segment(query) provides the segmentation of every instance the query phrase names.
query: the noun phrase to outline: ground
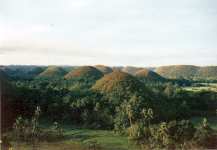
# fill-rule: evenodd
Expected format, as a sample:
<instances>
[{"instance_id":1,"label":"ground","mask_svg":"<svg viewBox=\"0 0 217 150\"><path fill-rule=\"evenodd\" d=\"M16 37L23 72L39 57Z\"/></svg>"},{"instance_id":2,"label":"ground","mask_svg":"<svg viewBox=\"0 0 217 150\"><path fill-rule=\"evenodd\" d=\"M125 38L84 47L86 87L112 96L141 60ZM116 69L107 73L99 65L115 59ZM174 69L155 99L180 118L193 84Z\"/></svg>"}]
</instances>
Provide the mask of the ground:
<instances>
[{"instance_id":1,"label":"ground","mask_svg":"<svg viewBox=\"0 0 217 150\"><path fill-rule=\"evenodd\" d=\"M65 125L64 129L65 133L64 132L65 137L62 141L47 143L49 142L41 142L38 147L39 150L87 150L92 149L94 150L94 146L101 150L131 150L135 150L139 149L134 143L130 142L126 136L116 135L113 131L101 130L81 129L76 129ZM33 148L32 147L25 144L21 144L17 145L16 143L13 143L15 149L18 150L30 150Z\"/></svg>"}]
</instances>

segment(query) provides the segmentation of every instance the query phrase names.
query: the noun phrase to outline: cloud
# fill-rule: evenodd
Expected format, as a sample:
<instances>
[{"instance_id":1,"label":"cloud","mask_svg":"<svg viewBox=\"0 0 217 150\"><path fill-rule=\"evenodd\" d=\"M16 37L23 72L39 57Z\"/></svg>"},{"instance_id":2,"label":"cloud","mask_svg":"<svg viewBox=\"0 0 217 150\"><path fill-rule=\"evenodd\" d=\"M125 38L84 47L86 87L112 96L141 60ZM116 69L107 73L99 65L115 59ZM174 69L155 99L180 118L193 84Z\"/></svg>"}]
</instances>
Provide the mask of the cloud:
<instances>
[{"instance_id":1,"label":"cloud","mask_svg":"<svg viewBox=\"0 0 217 150\"><path fill-rule=\"evenodd\" d=\"M111 64L135 64L139 65L146 64L158 64L162 62L169 63L190 63L197 64L201 63L202 58L206 56L206 62L213 63L217 63L212 56L216 56L217 42L217 32L216 28L217 24L217 12L216 7L217 2L213 0L184 0L180 1L168 0L139 0L135 1L127 0L99 0L61 0L38 0L37 2L33 0L9 0L5 1L0 1L0 54L8 57L17 56L22 57L18 59L1 60L1 63L26 63L30 62L35 63L51 63L90 63L99 63L103 62ZM48 62L46 57L53 58ZM29 58L22 59L24 56Z\"/></svg>"}]
</instances>

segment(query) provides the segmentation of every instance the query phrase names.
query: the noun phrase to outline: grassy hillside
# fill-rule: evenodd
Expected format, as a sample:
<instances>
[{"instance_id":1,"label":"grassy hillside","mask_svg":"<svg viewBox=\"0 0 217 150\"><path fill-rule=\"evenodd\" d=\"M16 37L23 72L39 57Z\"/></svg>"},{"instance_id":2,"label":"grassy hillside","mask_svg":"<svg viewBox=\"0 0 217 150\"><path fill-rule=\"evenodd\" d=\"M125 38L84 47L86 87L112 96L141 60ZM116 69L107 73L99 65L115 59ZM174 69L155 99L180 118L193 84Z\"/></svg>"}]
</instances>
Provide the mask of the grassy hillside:
<instances>
[{"instance_id":1,"label":"grassy hillside","mask_svg":"<svg viewBox=\"0 0 217 150\"><path fill-rule=\"evenodd\" d=\"M146 69L142 69L142 70L137 71L135 74L136 77L147 80L154 81L163 81L166 79L162 77L158 74L150 70Z\"/></svg>"},{"instance_id":2,"label":"grassy hillside","mask_svg":"<svg viewBox=\"0 0 217 150\"><path fill-rule=\"evenodd\" d=\"M130 74L119 71L115 71L111 73L106 75L102 78L96 82L96 84L91 88L93 89L104 93L121 92L126 93L126 91L129 92L135 91L139 91L142 89L139 89L143 86L142 83Z\"/></svg>"},{"instance_id":3,"label":"grassy hillside","mask_svg":"<svg viewBox=\"0 0 217 150\"><path fill-rule=\"evenodd\" d=\"M217 80L217 66L206 66L208 67L203 67L199 68L197 73L195 77L197 79L201 79L201 80L205 79L210 80Z\"/></svg>"},{"instance_id":4,"label":"grassy hillside","mask_svg":"<svg viewBox=\"0 0 217 150\"><path fill-rule=\"evenodd\" d=\"M103 74L107 74L112 72L113 71L112 68L108 67L109 66L99 65L95 65L97 66L93 66L102 72Z\"/></svg>"},{"instance_id":5,"label":"grassy hillside","mask_svg":"<svg viewBox=\"0 0 217 150\"><path fill-rule=\"evenodd\" d=\"M200 67L188 65L174 65L172 66L164 66L156 68L156 70L155 71L160 75L166 78L175 79L185 78L186 79L193 79L197 72L199 68Z\"/></svg>"},{"instance_id":6,"label":"grassy hillside","mask_svg":"<svg viewBox=\"0 0 217 150\"><path fill-rule=\"evenodd\" d=\"M48 68L38 75L38 77L46 78L50 78L63 77L66 73L66 72L63 68L55 66L49 66Z\"/></svg>"},{"instance_id":7,"label":"grassy hillside","mask_svg":"<svg viewBox=\"0 0 217 150\"><path fill-rule=\"evenodd\" d=\"M67 74L65 75L65 79L81 78L85 78L94 79L96 80L102 77L103 75L104 74L97 69L91 66L81 66L83 67L79 67L73 70Z\"/></svg>"},{"instance_id":8,"label":"grassy hillside","mask_svg":"<svg viewBox=\"0 0 217 150\"><path fill-rule=\"evenodd\" d=\"M121 71L128 73L132 75L135 75L135 73L144 68L130 66L127 66L123 68L122 67Z\"/></svg>"},{"instance_id":9,"label":"grassy hillside","mask_svg":"<svg viewBox=\"0 0 217 150\"><path fill-rule=\"evenodd\" d=\"M174 65L172 66L164 66L156 68L155 71L162 76L166 78L175 79L180 79L182 78L190 80L192 79L195 80L217 80L217 66L211 66L203 67L187 65Z\"/></svg>"}]
</instances>

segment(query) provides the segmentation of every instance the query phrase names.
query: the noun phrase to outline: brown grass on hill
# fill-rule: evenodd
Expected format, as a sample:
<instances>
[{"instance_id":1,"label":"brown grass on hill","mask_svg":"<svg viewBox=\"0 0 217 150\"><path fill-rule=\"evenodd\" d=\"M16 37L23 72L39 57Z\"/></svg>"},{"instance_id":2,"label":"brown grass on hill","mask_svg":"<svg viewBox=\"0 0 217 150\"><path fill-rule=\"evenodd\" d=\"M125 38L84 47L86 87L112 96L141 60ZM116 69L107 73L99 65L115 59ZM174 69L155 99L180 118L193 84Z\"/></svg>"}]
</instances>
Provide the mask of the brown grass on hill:
<instances>
[{"instance_id":1,"label":"brown grass on hill","mask_svg":"<svg viewBox=\"0 0 217 150\"><path fill-rule=\"evenodd\" d=\"M157 73L147 69L141 69L143 70L139 70L139 71L135 73L135 76L143 78L146 78L152 80L159 80L164 78L162 77L158 74Z\"/></svg>"},{"instance_id":2,"label":"brown grass on hill","mask_svg":"<svg viewBox=\"0 0 217 150\"><path fill-rule=\"evenodd\" d=\"M135 91L139 89L141 85L141 84L136 78L131 75L130 74L119 71L114 71L111 73L106 75L102 78L96 82L96 83L92 88L92 89L103 92L121 91L126 92L126 90L131 91Z\"/></svg>"},{"instance_id":3,"label":"brown grass on hill","mask_svg":"<svg viewBox=\"0 0 217 150\"><path fill-rule=\"evenodd\" d=\"M112 72L113 71L112 68L108 67L109 66L99 65L95 65L97 66L93 66L102 72L103 74L107 74Z\"/></svg>"},{"instance_id":4,"label":"brown grass on hill","mask_svg":"<svg viewBox=\"0 0 217 150\"><path fill-rule=\"evenodd\" d=\"M81 66L83 67L79 67L74 70L73 70L67 74L65 76L66 79L78 78L78 77L82 78L83 77L89 77L93 78L98 79L103 76L102 72L101 72L97 69L91 66Z\"/></svg>"},{"instance_id":5,"label":"brown grass on hill","mask_svg":"<svg viewBox=\"0 0 217 150\"><path fill-rule=\"evenodd\" d=\"M135 75L135 73L144 68L139 67L127 66L123 68L122 69L121 71L128 73L132 75Z\"/></svg>"},{"instance_id":6,"label":"brown grass on hill","mask_svg":"<svg viewBox=\"0 0 217 150\"><path fill-rule=\"evenodd\" d=\"M46 70L39 74L39 77L61 77L65 75L66 73L66 72L63 68L55 66L49 66Z\"/></svg>"},{"instance_id":7,"label":"brown grass on hill","mask_svg":"<svg viewBox=\"0 0 217 150\"><path fill-rule=\"evenodd\" d=\"M199 69L199 67L190 65L173 65L169 66L164 66L156 68L155 72L162 76L166 78L176 79L179 78L192 79L195 75L196 74L198 69Z\"/></svg>"}]
</instances>

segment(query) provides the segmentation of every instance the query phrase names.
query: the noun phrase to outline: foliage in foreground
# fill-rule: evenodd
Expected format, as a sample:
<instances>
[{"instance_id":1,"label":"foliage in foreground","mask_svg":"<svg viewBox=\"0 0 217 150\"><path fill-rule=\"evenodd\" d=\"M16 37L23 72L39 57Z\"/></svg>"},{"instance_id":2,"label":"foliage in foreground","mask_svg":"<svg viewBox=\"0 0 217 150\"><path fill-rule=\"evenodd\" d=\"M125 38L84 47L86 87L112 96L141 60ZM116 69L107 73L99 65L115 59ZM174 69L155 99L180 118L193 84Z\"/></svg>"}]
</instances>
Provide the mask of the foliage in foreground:
<instances>
[{"instance_id":1,"label":"foliage in foreground","mask_svg":"<svg viewBox=\"0 0 217 150\"><path fill-rule=\"evenodd\" d=\"M59 122L54 122L52 126L46 129L42 128L39 122L40 113L41 113L40 107L37 107L34 114L31 119L25 119L22 117L21 116L17 118L13 126L13 130L10 136L11 140L18 142L24 142L26 143L34 146L41 141L57 141L63 138L63 130L58 123Z\"/></svg>"}]
</instances>

